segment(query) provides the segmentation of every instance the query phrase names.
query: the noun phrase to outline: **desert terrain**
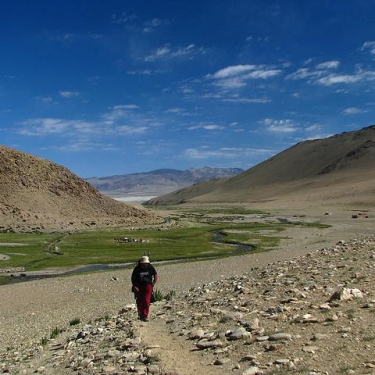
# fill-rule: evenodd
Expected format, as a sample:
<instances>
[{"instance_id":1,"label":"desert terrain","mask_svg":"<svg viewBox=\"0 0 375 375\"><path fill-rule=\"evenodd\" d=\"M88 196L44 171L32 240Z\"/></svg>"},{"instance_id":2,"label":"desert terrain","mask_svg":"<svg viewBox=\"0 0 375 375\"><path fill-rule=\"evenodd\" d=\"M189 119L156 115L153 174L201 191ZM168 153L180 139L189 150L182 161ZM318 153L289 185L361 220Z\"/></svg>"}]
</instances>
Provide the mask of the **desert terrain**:
<instances>
[{"instance_id":1,"label":"desert terrain","mask_svg":"<svg viewBox=\"0 0 375 375\"><path fill-rule=\"evenodd\" d=\"M265 253L244 255L221 260L202 261L193 263L156 265L161 279L156 288L166 293L171 291L175 294L171 301L163 301L152 304L150 322L139 322L136 318L133 296L130 291L130 270L116 270L39 280L0 287L0 335L1 339L0 372L14 374L42 373L47 374L154 374L187 375L195 373L216 374L364 374L375 374L375 325L374 321L375 297L375 239L373 230L375 223L374 207L336 205L331 202L302 208L299 201L291 199L282 209L271 209L270 203L264 205L275 218L293 219L330 224L330 228L290 231L277 249ZM346 300L330 300L331 295L343 288L359 291L362 295ZM62 331L57 337L49 338L56 328ZM72 320L79 320L79 324L71 326Z\"/></svg>"},{"instance_id":2,"label":"desert terrain","mask_svg":"<svg viewBox=\"0 0 375 375\"><path fill-rule=\"evenodd\" d=\"M291 374L321 375L344 374L375 374L375 242L374 137L375 125L356 132L350 132L320 140L302 142L235 177L198 184L150 201L149 208L124 205L110 199L62 167L7 148L0 148L0 217L3 231L66 231L110 227L160 224L171 211L167 206L178 205L191 209L237 207L268 212L266 219L291 223L279 245L267 252L242 255L218 260L207 260L188 263L155 263L160 277L156 288L167 297L151 305L150 322L138 322L130 281L131 269L120 269L68 276L60 276L0 286L0 374L146 374L179 375L204 374L212 375ZM314 225L301 229L293 228L293 222L329 224L324 229ZM0 247L0 262L6 258ZM263 217L254 215L252 220L260 221Z\"/></svg>"}]
</instances>

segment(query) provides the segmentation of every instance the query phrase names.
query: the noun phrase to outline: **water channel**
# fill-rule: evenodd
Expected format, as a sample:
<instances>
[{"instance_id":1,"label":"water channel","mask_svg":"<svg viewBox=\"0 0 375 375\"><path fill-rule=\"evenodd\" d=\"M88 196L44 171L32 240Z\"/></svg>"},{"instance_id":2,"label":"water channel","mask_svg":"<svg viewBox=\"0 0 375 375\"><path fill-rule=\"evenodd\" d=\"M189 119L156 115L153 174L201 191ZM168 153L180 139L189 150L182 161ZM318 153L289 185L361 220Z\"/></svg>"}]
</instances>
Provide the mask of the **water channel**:
<instances>
[{"instance_id":1,"label":"water channel","mask_svg":"<svg viewBox=\"0 0 375 375\"><path fill-rule=\"evenodd\" d=\"M97 264L85 266L66 271L48 272L40 271L40 274L37 271L16 273L3 277L7 279L2 285L28 281L39 279L70 275L79 274L87 272L98 271L113 269L126 269L135 267L135 262L130 263L114 264ZM248 253L254 250L254 247L250 245L231 243L226 243L222 241L226 236L226 234L217 230L210 232L214 235L211 240L212 243L221 244L232 247L234 248L225 255L234 256ZM202 256L195 258L180 258L175 260L159 261L154 261L153 264L160 264L182 262L196 260L205 260L218 258L214 254L209 256Z\"/></svg>"}]
</instances>

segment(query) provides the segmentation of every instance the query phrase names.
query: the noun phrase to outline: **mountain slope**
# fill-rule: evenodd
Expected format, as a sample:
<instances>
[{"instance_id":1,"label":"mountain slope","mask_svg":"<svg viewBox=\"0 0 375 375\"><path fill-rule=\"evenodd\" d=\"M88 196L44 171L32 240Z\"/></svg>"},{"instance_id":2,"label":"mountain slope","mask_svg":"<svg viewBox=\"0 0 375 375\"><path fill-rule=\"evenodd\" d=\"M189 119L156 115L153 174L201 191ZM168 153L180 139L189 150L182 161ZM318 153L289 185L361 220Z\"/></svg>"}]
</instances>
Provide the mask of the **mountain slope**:
<instances>
[{"instance_id":1,"label":"mountain slope","mask_svg":"<svg viewBox=\"0 0 375 375\"><path fill-rule=\"evenodd\" d=\"M211 184L203 183L160 197L151 200L146 204L163 205L178 204L182 202L206 203L219 203L280 201L294 198L314 201L316 199L341 199L342 201L359 202L364 194L365 202L374 203L375 161L375 125L355 132L347 132L324 139L301 142L269 159L234 177L217 181Z\"/></svg>"},{"instance_id":2,"label":"mountain slope","mask_svg":"<svg viewBox=\"0 0 375 375\"><path fill-rule=\"evenodd\" d=\"M93 177L85 180L95 187L104 194L115 197L119 197L125 195L161 195L189 186L198 182L219 178L236 175L244 170L236 168L215 168L206 167L198 169L189 169L184 171L172 169L161 169L148 172L104 177L99 178Z\"/></svg>"},{"instance_id":3,"label":"mountain slope","mask_svg":"<svg viewBox=\"0 0 375 375\"><path fill-rule=\"evenodd\" d=\"M65 168L49 161L26 154L0 145L0 230L51 230L72 229L118 225L139 225L158 221L157 216L143 210L121 203L103 195L89 184Z\"/></svg>"}]
</instances>

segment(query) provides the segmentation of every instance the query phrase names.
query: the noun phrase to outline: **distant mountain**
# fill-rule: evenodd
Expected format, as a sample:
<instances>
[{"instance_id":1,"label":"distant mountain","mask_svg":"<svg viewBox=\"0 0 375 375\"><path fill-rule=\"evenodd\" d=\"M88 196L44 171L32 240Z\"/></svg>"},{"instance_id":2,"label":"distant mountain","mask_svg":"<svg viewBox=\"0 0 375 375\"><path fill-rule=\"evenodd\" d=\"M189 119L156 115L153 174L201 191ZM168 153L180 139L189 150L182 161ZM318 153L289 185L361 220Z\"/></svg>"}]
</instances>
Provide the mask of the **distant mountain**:
<instances>
[{"instance_id":1,"label":"distant mountain","mask_svg":"<svg viewBox=\"0 0 375 375\"><path fill-rule=\"evenodd\" d=\"M125 226L140 225L159 222L160 218L149 212L117 201L102 194L89 184L65 168L49 161L9 148L0 146L0 231L35 231L72 230L86 228L94 228L120 225Z\"/></svg>"},{"instance_id":2,"label":"distant mountain","mask_svg":"<svg viewBox=\"0 0 375 375\"><path fill-rule=\"evenodd\" d=\"M357 131L347 132L327 138L301 142L244 172L232 177L197 184L153 199L145 203L152 205L172 205L184 203L198 204L203 203L256 203L273 202L278 206L279 202L308 201L312 206L322 201L338 203L349 203L353 205L375 205L375 125Z\"/></svg>"},{"instance_id":3,"label":"distant mountain","mask_svg":"<svg viewBox=\"0 0 375 375\"><path fill-rule=\"evenodd\" d=\"M127 174L96 178L97 177L89 178L85 180L104 194L114 197L128 196L130 195L139 196L158 196L204 181L236 175L244 171L242 169L234 168L215 168L206 167L198 169L189 169L184 171L172 169L160 169L143 173Z\"/></svg>"}]
</instances>

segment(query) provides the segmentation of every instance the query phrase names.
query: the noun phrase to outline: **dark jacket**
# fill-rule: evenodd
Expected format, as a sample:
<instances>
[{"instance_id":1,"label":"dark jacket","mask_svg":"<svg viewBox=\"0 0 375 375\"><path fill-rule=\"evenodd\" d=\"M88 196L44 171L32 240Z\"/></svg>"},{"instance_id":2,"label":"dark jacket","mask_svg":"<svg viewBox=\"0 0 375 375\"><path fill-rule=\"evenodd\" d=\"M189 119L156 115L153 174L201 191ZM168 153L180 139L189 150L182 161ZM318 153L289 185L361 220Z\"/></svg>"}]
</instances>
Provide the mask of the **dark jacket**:
<instances>
[{"instance_id":1,"label":"dark jacket","mask_svg":"<svg viewBox=\"0 0 375 375\"><path fill-rule=\"evenodd\" d=\"M132 273L131 280L133 285L139 288L147 284L153 284L154 277L157 273L153 265L149 263L148 263L147 267L144 268L139 264L135 267Z\"/></svg>"}]
</instances>

